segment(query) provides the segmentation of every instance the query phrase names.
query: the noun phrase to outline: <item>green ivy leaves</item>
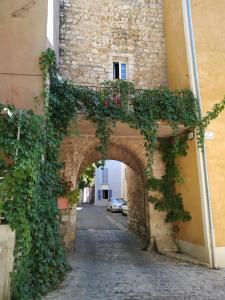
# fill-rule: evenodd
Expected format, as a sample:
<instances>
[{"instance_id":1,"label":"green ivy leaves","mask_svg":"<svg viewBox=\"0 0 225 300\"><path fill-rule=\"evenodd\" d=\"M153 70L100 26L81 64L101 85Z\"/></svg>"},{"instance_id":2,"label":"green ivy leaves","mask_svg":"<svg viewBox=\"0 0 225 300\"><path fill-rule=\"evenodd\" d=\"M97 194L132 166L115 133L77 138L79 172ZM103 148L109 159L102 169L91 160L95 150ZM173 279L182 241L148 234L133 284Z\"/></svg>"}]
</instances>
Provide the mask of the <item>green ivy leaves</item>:
<instances>
[{"instance_id":1,"label":"green ivy leaves","mask_svg":"<svg viewBox=\"0 0 225 300\"><path fill-rule=\"evenodd\" d=\"M55 58L52 50L49 50L43 54L42 67L48 69L50 77L49 112L51 122L58 131L65 134L71 121L76 113L81 110L96 126L96 135L100 142L97 149L102 155L102 159L105 159L110 141L111 132L117 121L128 123L132 127L138 129L145 139L145 144L147 160L146 173L147 181L149 190L159 191L161 195L160 198L154 197L149 199L155 204L155 208L167 212L166 222L185 221L190 220L190 214L184 210L181 194L176 194L175 187L175 183L181 181L181 177L175 162L176 155L186 155L187 144L186 137L179 137L178 125L183 124L188 129L200 125L197 100L189 90L177 91L173 92L166 88L162 88L149 90L142 90L136 89L133 83L121 80L109 81L104 82L98 92L78 85L72 81L63 79L57 75L56 64L51 60ZM161 139L159 142L159 149L162 153L166 168L166 174L160 181L153 177L152 167L154 151L158 148L157 130L159 120L167 121L170 124L173 131L173 137L171 140Z\"/></svg>"},{"instance_id":2,"label":"green ivy leaves","mask_svg":"<svg viewBox=\"0 0 225 300\"><path fill-rule=\"evenodd\" d=\"M63 188L60 172L62 165L58 160L60 145L77 113L82 111L96 126L96 135L100 142L98 149L101 153L104 161L106 155L113 127L117 121L124 122L139 130L145 139L145 144L147 160L146 174L147 188L156 193L148 199L154 204L156 209L166 212L166 222L189 221L191 217L184 207L181 194L176 193L175 184L182 181L175 159L177 155L187 155L187 135L179 136L178 124L182 124L188 129L197 128L198 142L201 147L204 142L204 131L211 120L215 119L224 108L225 104L225 99L215 106L205 117L201 118L197 101L192 93L187 90L173 92L165 88L146 90L139 90L130 82L120 80L104 82L98 92L61 78L58 74L55 54L53 50L49 49L40 56L40 64L43 75L43 96L45 100L44 116L35 115L32 111L18 110L11 106L7 107L12 114L0 118L0 213L16 232L15 264L12 276L12 299L40 299L41 295L53 288L60 282L68 268L59 238L59 217L56 198L62 194ZM153 155L156 149L160 150L166 166L166 173L160 180L153 177L152 167ZM165 120L172 126L173 136L168 139L157 139L158 120ZM78 200L78 193L76 189L70 196L73 203ZM0 103L0 110L3 111L4 105ZM18 128L20 128L20 137L18 140Z\"/></svg>"},{"instance_id":3,"label":"green ivy leaves","mask_svg":"<svg viewBox=\"0 0 225 300\"><path fill-rule=\"evenodd\" d=\"M182 183L182 180L179 169L174 159L178 156L185 156L187 153L188 144L187 146L188 134L183 134L185 135L173 137L165 139L159 139L159 143L158 148L162 154L162 158L165 164L166 169L165 174L161 179L157 179L151 176L147 181L148 186L151 191L157 192L160 196L150 196L149 201L154 204L155 209L161 211L166 212L166 217L165 222L176 223L180 221L185 222L191 219L190 213L184 209L183 200L182 195L176 193L175 183Z\"/></svg>"},{"instance_id":4,"label":"green ivy leaves","mask_svg":"<svg viewBox=\"0 0 225 300\"><path fill-rule=\"evenodd\" d=\"M13 115L1 119L0 134L0 147L2 155L1 174L2 176L0 194L0 202L2 206L4 218L9 224L12 229L16 231L16 245L14 255L15 259L14 268L12 275L12 299L39 299L41 294L45 293L59 283L68 269L64 254L58 234L59 230L59 219L56 199L60 192L61 186L59 173L61 165L58 161L58 157L60 141L57 134L51 124L44 117L35 115L32 111L19 111L14 108L11 108ZM20 125L20 139L17 141L17 134Z\"/></svg>"}]
</instances>

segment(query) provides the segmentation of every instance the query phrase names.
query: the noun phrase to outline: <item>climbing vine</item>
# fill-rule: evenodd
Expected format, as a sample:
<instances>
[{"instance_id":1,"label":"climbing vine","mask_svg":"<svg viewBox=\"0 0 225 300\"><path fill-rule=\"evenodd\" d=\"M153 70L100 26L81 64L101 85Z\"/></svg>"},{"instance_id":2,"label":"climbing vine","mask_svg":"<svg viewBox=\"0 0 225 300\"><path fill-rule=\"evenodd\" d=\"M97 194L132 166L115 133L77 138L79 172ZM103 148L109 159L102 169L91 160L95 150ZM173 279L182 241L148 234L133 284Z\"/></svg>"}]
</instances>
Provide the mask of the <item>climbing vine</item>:
<instances>
[{"instance_id":1,"label":"climbing vine","mask_svg":"<svg viewBox=\"0 0 225 300\"><path fill-rule=\"evenodd\" d=\"M62 131L66 132L77 111L82 111L90 121L94 123L96 127L96 136L100 142L97 150L102 153L103 162L106 156L111 134L117 121L127 123L130 127L135 128L140 131L145 140L145 146L147 159L146 174L147 187L152 191L158 192L158 196L150 197L150 200L155 204L155 208L166 212L166 217L165 221L175 223L179 221L187 221L191 219L189 212L185 211L182 200L182 194L176 194L175 185L181 178L178 168L174 160L178 155L187 155L187 133L191 130L196 129L197 138L199 147L203 149L204 139L204 132L210 121L216 118L224 108L225 104L225 98L218 104L214 105L213 109L207 113L205 117L201 117L198 102L190 90L172 91L166 88L151 89L145 90L136 89L133 83L121 80L107 81L103 82L98 92L87 87L81 86L69 80L63 79L58 73L53 50L49 50L42 55L41 62L43 70L48 70L50 78L49 115L56 127ZM152 170L153 155L157 148L162 152L162 156L166 166L166 173L160 181L154 178ZM169 123L173 132L172 137L168 139L157 139L157 132L159 121L165 121ZM181 135L179 133L179 124L184 125L186 133Z\"/></svg>"},{"instance_id":2,"label":"climbing vine","mask_svg":"<svg viewBox=\"0 0 225 300\"><path fill-rule=\"evenodd\" d=\"M198 144L203 150L204 138L204 132L210 121L214 119L221 113L225 106L225 98L219 103L214 105L213 109L207 113L203 118L200 113L198 102L190 90L172 91L166 88L151 89L145 90L136 89L133 83L121 80L107 81L103 82L99 91L95 91L86 87L78 85L72 81L63 79L58 73L53 51L49 50L41 56L42 69L48 69L50 76L50 95L49 99L50 117L58 124L54 124L66 132L70 123L74 118L77 111L82 111L90 121L94 123L96 127L96 135L100 142L97 150L101 152L103 161L105 158L113 129L117 121L127 123L130 127L135 128L140 131L145 140L145 144L147 160L146 172L147 186L150 190L159 192L158 197L151 197L150 200L155 204L155 208L166 212L166 222L170 222L187 221L191 219L189 212L185 211L182 200L182 194L176 194L175 184L181 179L178 167L175 162L176 156L187 154L187 133L191 130L196 130ZM153 155L157 148L162 152L163 158L166 165L166 173L161 180L154 179L152 169ZM172 137L168 139L157 139L157 132L159 121L165 121L169 123L173 132ZM186 133L181 135L179 133L179 123L185 126ZM59 116L63 111L64 116L64 120Z\"/></svg>"},{"instance_id":3,"label":"climbing vine","mask_svg":"<svg viewBox=\"0 0 225 300\"><path fill-rule=\"evenodd\" d=\"M15 262L12 277L12 299L39 299L40 295L45 293L60 282L68 268L58 234L59 219L58 210L56 204L56 198L61 192L58 156L59 140L56 138L54 129L48 121L47 124L45 118L37 115L30 111L24 111L18 110L12 107L7 107L10 112L10 116L6 116L0 119L0 148L4 154L4 159L0 169L3 176L1 181L0 198L3 208L3 213L4 221L8 223L12 229L16 231L16 245L14 253ZM17 139L19 130L21 135ZM1 112L4 106L1 105Z\"/></svg>"},{"instance_id":4,"label":"climbing vine","mask_svg":"<svg viewBox=\"0 0 225 300\"><path fill-rule=\"evenodd\" d=\"M175 233L179 230L177 221L181 221L185 222L190 220L191 216L189 212L184 209L182 195L176 193L175 183L182 183L182 178L178 167L175 160L176 156L183 156L187 155L187 148L188 134L186 133L176 138L172 137L168 138L159 138L159 149L162 154L162 159L165 164L165 175L160 179L152 178L154 177L149 178L147 183L150 191L158 192L158 194L149 197L149 201L155 204L156 209L167 213L165 221L173 224Z\"/></svg>"},{"instance_id":5,"label":"climbing vine","mask_svg":"<svg viewBox=\"0 0 225 300\"><path fill-rule=\"evenodd\" d=\"M78 184L78 188L79 190L83 190L86 187L93 187L94 183L94 179L96 168L97 168L101 166L101 162L97 162L92 164L83 171L80 177Z\"/></svg>"},{"instance_id":6,"label":"climbing vine","mask_svg":"<svg viewBox=\"0 0 225 300\"><path fill-rule=\"evenodd\" d=\"M138 129L145 139L145 144L147 160L146 174L147 176L147 185L151 191L155 188L155 190L161 193L159 198L150 198L155 204L155 208L166 211L167 213L166 222L185 221L190 220L190 214L184 210L181 195L176 195L175 188L176 179L175 174L178 170L175 164L175 157L182 152L180 148L187 144L180 142L179 129L179 124L183 124L187 130L199 127L199 136L202 131L199 120L199 115L197 101L193 95L189 90L185 90L173 92L165 88L146 90L136 89L132 83L123 80L107 81L102 84L99 91L95 91L86 87L82 87L71 81L63 79L58 75L56 63L53 57L53 52L50 50L43 54L41 59L42 69L49 69L50 79L49 110L49 117L56 128L62 131L66 132L77 111L82 111L90 121L94 123L96 127L96 135L100 142L97 150L101 152L103 161L105 159L112 131L117 121L123 122L134 128ZM160 187L153 185L158 181L153 177L152 166L154 151L158 148L162 152L162 145L157 138L158 120L166 121L170 124L173 131L173 147L167 147L167 153L170 153L170 160L167 164L167 171L165 176L160 182ZM169 185L171 188L168 194Z\"/></svg>"},{"instance_id":7,"label":"climbing vine","mask_svg":"<svg viewBox=\"0 0 225 300\"><path fill-rule=\"evenodd\" d=\"M146 177L147 188L153 192L149 200L154 204L156 209L166 212L166 222L188 221L192 217L184 208L181 194L176 194L175 183L182 181L175 159L178 155L187 155L187 132L196 128L199 146L202 147L204 140L204 131L211 120L216 118L225 107L225 98L202 118L198 109L197 101L189 90L185 90L172 92L166 88L143 90L136 89L132 83L120 80L104 82L98 92L60 77L57 71L55 52L49 49L41 55L40 64L43 75L44 89L43 87L44 109L43 116L36 115L31 111L19 110L11 106L0 105L0 110L8 113L0 118L0 214L16 233L15 262L12 277L12 299L37 299L60 282L68 268L58 234L59 226L59 215L57 207L57 197L66 192L60 173L62 166L58 159L60 145L64 137L68 134L71 122L76 121L76 114L81 111L86 114L87 118L96 125L96 135L100 142L98 148L104 161L106 156L111 134L117 121L123 122L140 131L144 138L147 158ZM152 170L153 155L156 149L160 150L166 167L165 175L160 179L154 178ZM172 137L165 139L157 139L158 120L166 121L170 124L173 131ZM179 124L183 124L186 129L186 133L179 135ZM76 201L78 192L71 194L72 201Z\"/></svg>"}]
</instances>

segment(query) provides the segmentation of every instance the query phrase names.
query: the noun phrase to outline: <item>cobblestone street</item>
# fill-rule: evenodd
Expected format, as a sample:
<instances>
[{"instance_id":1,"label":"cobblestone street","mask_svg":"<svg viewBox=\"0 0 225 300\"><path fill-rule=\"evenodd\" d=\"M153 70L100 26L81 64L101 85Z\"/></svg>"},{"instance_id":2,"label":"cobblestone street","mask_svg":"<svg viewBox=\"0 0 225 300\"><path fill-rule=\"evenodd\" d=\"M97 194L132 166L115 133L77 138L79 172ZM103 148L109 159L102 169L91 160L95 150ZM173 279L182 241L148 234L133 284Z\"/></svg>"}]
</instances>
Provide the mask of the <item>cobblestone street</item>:
<instances>
[{"instance_id":1,"label":"cobblestone street","mask_svg":"<svg viewBox=\"0 0 225 300\"><path fill-rule=\"evenodd\" d=\"M225 270L212 270L202 267L178 261L152 252L142 251L143 243L133 234L127 231L126 226L127 218L118 213L106 212L104 208L88 206L84 206L78 213L78 228L75 248L77 252L69 257L72 270L66 277L64 282L54 291L47 295L44 299L53 300L93 300L97 299L106 300L135 300L166 299L200 299L204 300L215 299L225 299Z\"/></svg>"}]
</instances>

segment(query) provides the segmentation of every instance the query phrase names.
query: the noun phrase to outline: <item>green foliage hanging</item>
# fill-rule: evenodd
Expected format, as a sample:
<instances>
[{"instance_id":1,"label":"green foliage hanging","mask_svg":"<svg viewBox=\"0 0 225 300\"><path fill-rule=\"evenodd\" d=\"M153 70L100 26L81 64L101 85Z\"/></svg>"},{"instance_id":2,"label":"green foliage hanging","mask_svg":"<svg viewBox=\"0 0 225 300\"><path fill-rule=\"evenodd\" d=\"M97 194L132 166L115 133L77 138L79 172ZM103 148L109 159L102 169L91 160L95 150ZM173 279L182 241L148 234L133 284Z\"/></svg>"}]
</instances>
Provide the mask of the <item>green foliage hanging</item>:
<instances>
[{"instance_id":1,"label":"green foliage hanging","mask_svg":"<svg viewBox=\"0 0 225 300\"><path fill-rule=\"evenodd\" d=\"M180 137L178 124L185 125L186 132L196 129L198 145L203 149L204 139L204 132L210 121L214 119L221 113L225 106L225 98L218 104L214 105L213 109L207 113L205 117L201 117L198 102L190 90L172 91L166 88L152 89L144 90L136 89L133 83L121 80L116 80L103 82L99 91L94 91L86 87L80 86L72 81L63 79L58 74L54 56L52 50L49 50L42 55L42 68L49 70L51 86L49 99L50 115L54 123L56 119L59 127L66 131L70 123L77 111L82 111L86 116L86 118L95 123L96 129L96 136L100 142L97 150L101 152L103 161L105 158L113 128L117 121L127 123L130 127L135 128L140 131L145 140L145 144L147 160L146 172L147 184L150 190L153 190L153 182L158 182L153 176L152 167L154 151L158 148L163 154L163 158L166 164L166 173L160 182L160 189L161 195L158 200L154 201L156 209L167 211L166 222L188 221L191 218L189 213L184 210L181 194L176 195L175 189L175 185L179 171L175 163L175 159L177 155L186 155L186 149L187 143L184 139L187 135ZM167 147L163 147L163 140L157 139L157 135L158 123L160 120L168 122L173 130L172 138L165 140ZM65 119L62 123L62 117L55 118L62 110ZM159 187L156 187L155 191L159 191Z\"/></svg>"},{"instance_id":2,"label":"green foliage hanging","mask_svg":"<svg viewBox=\"0 0 225 300\"><path fill-rule=\"evenodd\" d=\"M159 196L150 196L149 199L150 202L154 203L155 209L162 211L167 213L165 221L172 223L177 223L177 221L181 221L185 222L191 219L190 213L184 209L182 195L176 193L175 183L182 183L182 180L179 169L174 159L178 156L183 156L187 155L187 142L188 138L186 133L178 138L175 139L174 137L164 139L160 138L159 141L159 149L162 154L162 158L165 165L165 175L160 179L152 178L154 177L149 178L147 183L150 191L155 191L159 192Z\"/></svg>"},{"instance_id":3,"label":"green foliage hanging","mask_svg":"<svg viewBox=\"0 0 225 300\"><path fill-rule=\"evenodd\" d=\"M3 206L5 220L7 221L12 229L16 231L16 245L14 253L15 261L12 276L12 299L37 299L60 282L68 268L58 234L59 222L59 217L56 199L60 192L61 187L60 183L58 155L59 141L55 137L54 130L50 123L46 122L45 118L37 115L30 111L24 111L9 107L12 116L1 118L0 131L0 148L4 153L4 157L11 161L11 164L4 165L3 180L1 181L0 202ZM20 135L18 140L18 130L20 130ZM3 104L0 109L3 110Z\"/></svg>"},{"instance_id":4,"label":"green foliage hanging","mask_svg":"<svg viewBox=\"0 0 225 300\"><path fill-rule=\"evenodd\" d=\"M179 124L184 125L186 132L196 129L198 144L203 150L204 136L204 131L211 120L215 119L224 108L225 104L225 98L202 118L200 114L198 102L190 90L172 91L166 88L152 89L144 90L136 89L133 83L121 80L116 80L103 82L99 91L95 91L86 87L80 86L72 81L64 79L58 74L53 51L49 50L42 55L41 61L43 70L48 69L50 75L49 112L52 123L57 122L56 127L66 132L77 111L82 111L90 121L94 123L96 127L96 137L99 139L100 143L97 149L102 155L102 159L105 159L113 128L117 121L127 123L130 127L135 128L140 131L145 140L145 144L147 160L146 173L147 185L149 189L161 193L159 197L150 200L155 203L155 208L167 212L166 218L166 222L188 221L191 218L189 213L184 209L181 194L176 195L175 184L177 182L179 171L175 163L175 159L177 155L186 155L186 149L187 143L184 139L187 135L179 136ZM166 173L160 181L153 177L152 167L154 151L158 148L163 154L163 159L166 165ZM157 138L158 122L161 120L169 123L173 132L171 139L163 140ZM65 118L59 116L62 111ZM167 146L163 147L164 140Z\"/></svg>"},{"instance_id":5,"label":"green foliage hanging","mask_svg":"<svg viewBox=\"0 0 225 300\"><path fill-rule=\"evenodd\" d=\"M113 127L117 121L123 122L140 131L144 138L147 158L146 175L146 180L149 191L154 191L156 196L149 197L156 209L166 212L166 222L188 221L192 217L184 208L181 194L176 193L175 184L181 180L180 174L175 161L177 155L186 155L187 147L187 135L179 135L178 124L183 124L187 131L197 128L198 142L201 147L204 141L204 130L212 119L215 119L224 108L225 99L215 106L205 117L201 118L198 108L197 101L191 92L187 90L173 92L165 88L146 90L138 90L132 83L120 80L104 82L100 90L96 91L78 85L70 80L66 80L58 75L55 54L53 50L49 49L41 55L40 62L44 83L43 96L45 100L44 116L36 116L32 111L18 110L10 106L11 116L0 117L0 213L16 233L15 262L12 278L12 299L40 299L41 295L53 288L60 282L68 268L58 234L59 226L59 215L57 207L57 197L65 193L60 174L62 166L58 160L60 144L67 133L70 125L75 119L78 111L85 113L87 118L96 125L96 135L100 142L98 149L102 154L103 161L106 155ZM166 173L160 180L153 177L152 164L154 151L158 148L161 152L166 166ZM168 139L157 139L158 120L167 121L173 130L173 136ZM1 104L0 108L1 112L5 106ZM77 195L73 194L73 199L77 199Z\"/></svg>"},{"instance_id":6,"label":"green foliage hanging","mask_svg":"<svg viewBox=\"0 0 225 300\"><path fill-rule=\"evenodd\" d=\"M96 135L100 142L97 148L102 154L102 159L105 159L113 128L118 120L125 123L134 128L138 129L145 139L146 154L148 163L146 168L147 184L152 191L154 185L150 185L157 180L153 178L152 167L153 155L158 146L157 131L159 119L167 122L172 126L173 132L174 147L168 147L167 152L171 154L170 164L168 164L168 171L161 182L161 190L163 196L159 202L155 201L155 208L161 210L167 211L166 221L186 221L190 219L189 215L183 208L181 195L175 195L175 183L174 172L170 171L175 167L174 160L179 151L179 132L178 125L183 124L187 129L192 129L199 126L199 115L197 101L193 95L189 90L185 90L173 92L165 88L146 90L136 89L133 83L121 80L109 81L104 82L99 91L94 91L86 87L82 87L71 81L63 79L58 75L56 64L52 61L53 57L51 49L42 55L41 61L43 69L48 69L50 76L49 111L50 118L57 128L61 131L66 131L74 117L76 111L81 111L85 114L87 119L91 120L96 125ZM168 194L168 188L167 181L172 185Z\"/></svg>"},{"instance_id":7,"label":"green foliage hanging","mask_svg":"<svg viewBox=\"0 0 225 300\"><path fill-rule=\"evenodd\" d=\"M94 177L96 169L97 168L102 164L100 163L93 163L83 171L80 177L78 184L78 189L82 190L86 187L92 187L94 184Z\"/></svg>"}]
</instances>

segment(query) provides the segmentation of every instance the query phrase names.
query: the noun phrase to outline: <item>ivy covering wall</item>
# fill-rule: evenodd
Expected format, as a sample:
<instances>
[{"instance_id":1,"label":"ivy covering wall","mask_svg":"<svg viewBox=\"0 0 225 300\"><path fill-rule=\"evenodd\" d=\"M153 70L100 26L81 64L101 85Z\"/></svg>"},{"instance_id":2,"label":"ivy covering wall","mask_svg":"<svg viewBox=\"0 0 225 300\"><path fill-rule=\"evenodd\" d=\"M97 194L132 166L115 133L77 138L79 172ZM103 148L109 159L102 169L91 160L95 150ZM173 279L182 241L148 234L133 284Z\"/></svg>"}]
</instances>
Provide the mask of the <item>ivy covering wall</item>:
<instances>
[{"instance_id":1,"label":"ivy covering wall","mask_svg":"<svg viewBox=\"0 0 225 300\"><path fill-rule=\"evenodd\" d=\"M0 116L0 173L1 177L0 186L0 214L16 233L15 263L12 275L12 299L38 299L45 293L56 286L62 279L68 267L58 234L59 226L59 213L57 207L57 197L64 193L64 186L60 177L60 171L63 167L59 161L59 149L71 123L76 121L76 112L83 111L88 119L96 125L96 135L99 140L98 150L102 153L102 159L104 160L110 141L110 136L117 121L124 122L140 131L144 138L147 158L146 175L146 187L151 191L155 191L155 197L151 196L149 200L155 204L155 208L166 212L166 222L188 221L191 217L183 206L182 195L176 193L175 183L180 181L181 177L175 159L177 155L187 155L187 134L189 130L196 130L200 148L204 141L204 130L211 120L215 118L224 108L225 99L218 104L203 118L199 115L198 102L190 91L186 90L173 92L165 88L146 90L138 90L132 83L120 80L104 82L100 91L94 91L58 76L55 54L53 50L49 49L41 55L40 63L43 74L43 94L45 102L43 116L35 115L33 111L20 110L8 105L8 114ZM166 173L160 180L153 177L152 168L153 156L156 149L162 152L162 156L166 166ZM170 124L173 130L172 136L167 139L157 139L158 120L165 120ZM186 132L179 135L178 124L184 124ZM1 103L0 108L2 112L6 107Z\"/></svg>"},{"instance_id":2,"label":"ivy covering wall","mask_svg":"<svg viewBox=\"0 0 225 300\"><path fill-rule=\"evenodd\" d=\"M5 116L0 119L0 149L2 149L1 174L4 178L1 181L0 188L0 201L3 207L3 215L4 219L16 233L16 245L14 253L15 260L14 269L12 275L12 299L39 299L41 294L45 293L51 288L57 285L62 279L68 267L58 233L59 225L59 216L56 199L58 195L62 192L59 173L60 167L58 160L59 139L55 133L55 131L50 122L46 121L44 117L36 116L32 111L24 111L9 107L11 116ZM3 104L0 108L3 109Z\"/></svg>"}]
</instances>

